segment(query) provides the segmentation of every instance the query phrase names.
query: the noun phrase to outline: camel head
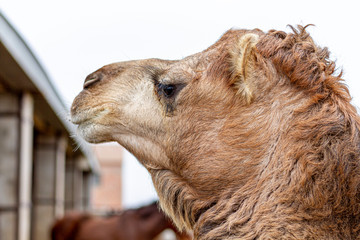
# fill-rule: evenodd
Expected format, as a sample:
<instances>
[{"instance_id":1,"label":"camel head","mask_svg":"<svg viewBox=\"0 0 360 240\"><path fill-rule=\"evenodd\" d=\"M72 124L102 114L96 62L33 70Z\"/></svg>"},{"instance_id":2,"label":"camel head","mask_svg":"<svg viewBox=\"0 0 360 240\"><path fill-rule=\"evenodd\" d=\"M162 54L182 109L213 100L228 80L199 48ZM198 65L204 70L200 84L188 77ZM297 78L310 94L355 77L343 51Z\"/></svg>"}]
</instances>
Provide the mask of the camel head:
<instances>
[{"instance_id":1,"label":"camel head","mask_svg":"<svg viewBox=\"0 0 360 240\"><path fill-rule=\"evenodd\" d=\"M91 74L86 78L83 91L74 100L71 110L72 122L78 125L79 132L87 141L94 143L116 141L133 153L137 158L149 171L156 170L168 170L186 182L190 183L200 197L208 198L213 196L215 191L220 191L224 183L233 185L232 171L246 172L248 170L231 167L231 160L224 162L224 156L217 156L218 149L227 148L229 143L224 142L224 126L234 118L239 110L249 113L246 109L251 101L257 97L255 88L259 79L254 78L261 73L254 73L257 63L254 47L259 38L260 31L229 31L213 46L203 52L175 61L152 59L115 63L105 66ZM208 176L216 176L215 181L208 182ZM213 166L209 168L205 167L210 159ZM222 150L220 154L225 154Z\"/></svg>"},{"instance_id":2,"label":"camel head","mask_svg":"<svg viewBox=\"0 0 360 240\"><path fill-rule=\"evenodd\" d=\"M257 82L261 79L255 77L261 73L254 73L257 62L254 47L258 40L260 32L254 31L229 31L213 46L203 52L175 61L152 59L115 63L105 66L91 74L86 78L83 91L74 100L71 110L72 122L78 125L79 132L88 142L95 143L116 141L133 153L142 164L149 170L169 170L183 179L192 183L201 196L207 197L213 195L214 185L218 185L215 190L223 185L222 178L229 178L229 165L224 163L223 156L216 156L218 149L224 148L228 143L224 142L224 126L234 118L239 110L243 108L244 113L249 104L256 97ZM217 170L218 182L208 183L207 176L212 175ZM215 168L208 169L204 167L211 158Z\"/></svg>"},{"instance_id":3,"label":"camel head","mask_svg":"<svg viewBox=\"0 0 360 240\"><path fill-rule=\"evenodd\" d=\"M294 192L300 193L308 183L309 176L303 175L308 165L304 163L312 153L309 149L311 144L304 139L311 124L306 125L307 109L326 100L331 93L334 97L331 102L342 101L347 102L349 98L346 88L330 77L335 67L327 61L328 51L316 47L304 28L292 34L276 31L265 33L259 30L229 30L213 45L204 51L179 60L150 59L115 63L103 67L88 76L85 81L84 88L75 99L71 108L71 118L73 123L78 125L78 132L90 143L116 141L134 154L150 173L159 196L161 206L180 228L197 229L194 236L201 236L227 221L230 223L211 235L216 239L225 239L221 232L241 230L230 227L242 220L242 225L259 224L266 214L275 218L280 216L274 202L281 198L283 202L297 202L300 198ZM253 214L253 221L246 220L245 213ZM324 78L321 84L315 82L320 78ZM262 201L266 204L253 206ZM348 107L354 115L354 108ZM249 225L248 234L253 231ZM316 66L314 58L320 62ZM323 114L332 113L326 110Z\"/></svg>"}]
</instances>

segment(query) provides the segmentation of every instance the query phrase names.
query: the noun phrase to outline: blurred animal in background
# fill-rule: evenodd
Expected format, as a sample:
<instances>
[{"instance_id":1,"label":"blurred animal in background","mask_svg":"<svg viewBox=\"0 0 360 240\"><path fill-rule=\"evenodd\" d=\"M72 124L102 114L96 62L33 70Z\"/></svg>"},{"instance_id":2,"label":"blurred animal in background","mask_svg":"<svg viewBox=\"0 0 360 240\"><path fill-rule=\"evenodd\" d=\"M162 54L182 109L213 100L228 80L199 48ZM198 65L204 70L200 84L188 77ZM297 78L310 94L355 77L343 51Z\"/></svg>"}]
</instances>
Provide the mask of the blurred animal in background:
<instances>
[{"instance_id":1,"label":"blurred animal in background","mask_svg":"<svg viewBox=\"0 0 360 240\"><path fill-rule=\"evenodd\" d=\"M115 63L103 67L88 76L84 83L84 88L75 99L71 108L72 122L78 125L78 131L88 141L93 143L116 141L129 150L150 173L162 207L178 227L192 230L196 240L241 239L360 239L360 118L351 102L349 91L330 56L328 49L317 46L305 27L299 26L287 32L275 30L266 32L259 30L229 30L214 44L205 50L180 60L147 59ZM348 43L344 35L344 45Z\"/></svg>"},{"instance_id":2,"label":"blurred animal in background","mask_svg":"<svg viewBox=\"0 0 360 240\"><path fill-rule=\"evenodd\" d=\"M93 216L86 213L75 212L67 214L62 218L56 221L53 225L51 231L51 239L54 240L152 240L167 228L173 230L176 236L176 240L188 240L192 239L190 234L179 232L169 219L164 214L158 207L157 203L155 202L151 204L137 209L131 209L120 212L117 214L110 214L105 217Z\"/></svg>"}]
</instances>

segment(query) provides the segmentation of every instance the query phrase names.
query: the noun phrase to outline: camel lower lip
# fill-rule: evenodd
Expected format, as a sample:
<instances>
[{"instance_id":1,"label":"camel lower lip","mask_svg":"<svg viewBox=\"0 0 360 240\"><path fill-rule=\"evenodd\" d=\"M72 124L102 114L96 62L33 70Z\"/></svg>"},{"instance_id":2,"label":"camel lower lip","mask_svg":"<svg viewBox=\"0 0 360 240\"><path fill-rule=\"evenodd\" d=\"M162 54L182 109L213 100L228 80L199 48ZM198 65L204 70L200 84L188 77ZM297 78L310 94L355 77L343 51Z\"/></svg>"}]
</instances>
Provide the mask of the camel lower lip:
<instances>
[{"instance_id":1,"label":"camel lower lip","mask_svg":"<svg viewBox=\"0 0 360 240\"><path fill-rule=\"evenodd\" d=\"M71 118L71 122L76 125L79 125L84 123L90 120L90 118L79 117L75 116L76 117L72 116Z\"/></svg>"}]
</instances>

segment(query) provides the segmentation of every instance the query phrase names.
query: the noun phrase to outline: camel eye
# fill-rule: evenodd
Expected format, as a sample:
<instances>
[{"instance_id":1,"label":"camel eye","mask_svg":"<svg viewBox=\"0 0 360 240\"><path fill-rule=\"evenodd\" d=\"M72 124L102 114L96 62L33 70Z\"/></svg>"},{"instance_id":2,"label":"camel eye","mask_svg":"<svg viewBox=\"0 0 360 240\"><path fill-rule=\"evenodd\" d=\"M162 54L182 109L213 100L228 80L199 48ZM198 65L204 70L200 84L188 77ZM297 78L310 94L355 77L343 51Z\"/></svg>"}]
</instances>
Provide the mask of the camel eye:
<instances>
[{"instance_id":1,"label":"camel eye","mask_svg":"<svg viewBox=\"0 0 360 240\"><path fill-rule=\"evenodd\" d=\"M176 90L176 86L172 84L170 84L168 85L159 83L158 85L158 89L159 93L162 93L166 98L170 98L175 95Z\"/></svg>"}]
</instances>

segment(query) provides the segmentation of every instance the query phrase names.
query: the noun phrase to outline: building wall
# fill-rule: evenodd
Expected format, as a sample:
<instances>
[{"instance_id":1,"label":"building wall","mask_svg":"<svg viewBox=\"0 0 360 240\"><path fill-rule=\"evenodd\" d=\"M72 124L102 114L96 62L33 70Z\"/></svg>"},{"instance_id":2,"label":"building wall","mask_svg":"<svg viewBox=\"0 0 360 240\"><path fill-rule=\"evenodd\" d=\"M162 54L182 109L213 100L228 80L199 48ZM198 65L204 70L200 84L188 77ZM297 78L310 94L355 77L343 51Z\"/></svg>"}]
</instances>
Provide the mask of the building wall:
<instances>
[{"instance_id":1,"label":"building wall","mask_svg":"<svg viewBox=\"0 0 360 240\"><path fill-rule=\"evenodd\" d=\"M19 124L20 120L19 103L20 97L12 94L4 93L0 93L0 170L0 239L16 240L17 236L17 226L19 202L19 194L18 190L19 186L19 170L20 164L19 157L20 145L19 138L20 140Z\"/></svg>"},{"instance_id":2,"label":"building wall","mask_svg":"<svg viewBox=\"0 0 360 240\"><path fill-rule=\"evenodd\" d=\"M55 131L40 131L34 124L34 117L32 95L28 93L13 93L0 91L0 219L0 240L50 240L50 228L54 220L64 214L65 207L69 210L83 210L87 208L89 191L89 186L91 175L82 163L86 160L80 155L75 155L73 151L67 151L68 143L68 136Z\"/></svg>"},{"instance_id":3,"label":"building wall","mask_svg":"<svg viewBox=\"0 0 360 240\"><path fill-rule=\"evenodd\" d=\"M0 12L0 240L50 240L50 226L56 217L60 217L64 214L66 194L72 196L71 203L73 208L85 209L88 201L89 187L84 185L89 182L89 175L98 173L98 163L83 139L69 136L76 128L65 118L65 114L68 110L50 79L29 48L17 32ZM73 162L71 182L65 180L68 161ZM74 191L66 190L68 187Z\"/></svg>"},{"instance_id":4,"label":"building wall","mask_svg":"<svg viewBox=\"0 0 360 240\"><path fill-rule=\"evenodd\" d=\"M97 185L93 188L91 196L91 207L93 211L101 213L114 210L120 210L122 207L122 193L122 176L121 174L123 149L120 145L110 144L102 144L98 145L94 145L93 148L96 156L99 161L101 170L101 177Z\"/></svg>"}]
</instances>

